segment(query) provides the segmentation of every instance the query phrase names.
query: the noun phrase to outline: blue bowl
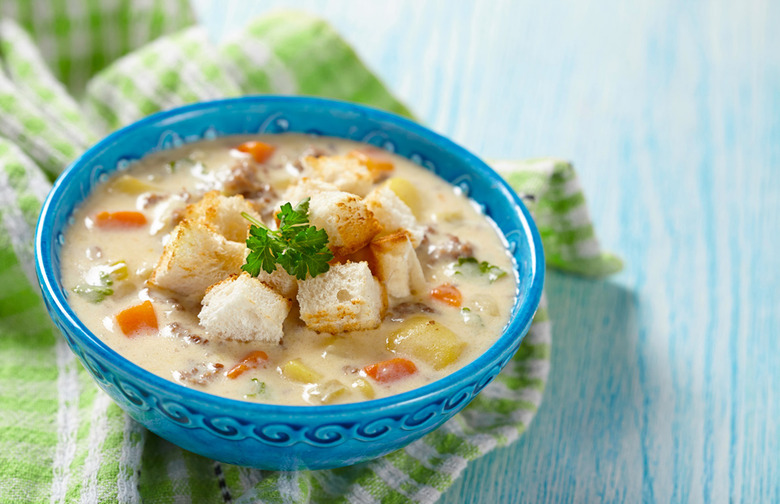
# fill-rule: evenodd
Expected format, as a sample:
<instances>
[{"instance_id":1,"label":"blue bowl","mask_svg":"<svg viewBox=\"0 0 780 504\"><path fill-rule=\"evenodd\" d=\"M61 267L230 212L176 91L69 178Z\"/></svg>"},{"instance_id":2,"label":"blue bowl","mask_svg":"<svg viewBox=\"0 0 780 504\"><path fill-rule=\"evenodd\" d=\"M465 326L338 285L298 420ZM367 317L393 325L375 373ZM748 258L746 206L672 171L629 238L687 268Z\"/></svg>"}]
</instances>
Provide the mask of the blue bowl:
<instances>
[{"instance_id":1,"label":"blue bowl","mask_svg":"<svg viewBox=\"0 0 780 504\"><path fill-rule=\"evenodd\" d=\"M106 137L76 160L58 180L43 206L35 238L37 272L47 309L74 352L99 385L123 409L152 432L188 450L224 462L272 470L319 469L350 465L390 453L433 431L467 405L503 368L518 348L541 298L545 263L539 234L525 206L499 175L478 158L452 142L411 121L392 114L352 104L315 98L258 96L199 103L152 115ZM223 398L185 387L152 374L122 357L86 328L69 305L61 280L61 249L72 212L109 174L151 153L195 141L229 135L298 132L346 138L372 144L408 158L459 187L481 206L504 233L514 259L519 286L510 321L497 342L475 361L444 378L414 390L386 398L357 403L308 407L251 403Z\"/></svg>"}]
</instances>

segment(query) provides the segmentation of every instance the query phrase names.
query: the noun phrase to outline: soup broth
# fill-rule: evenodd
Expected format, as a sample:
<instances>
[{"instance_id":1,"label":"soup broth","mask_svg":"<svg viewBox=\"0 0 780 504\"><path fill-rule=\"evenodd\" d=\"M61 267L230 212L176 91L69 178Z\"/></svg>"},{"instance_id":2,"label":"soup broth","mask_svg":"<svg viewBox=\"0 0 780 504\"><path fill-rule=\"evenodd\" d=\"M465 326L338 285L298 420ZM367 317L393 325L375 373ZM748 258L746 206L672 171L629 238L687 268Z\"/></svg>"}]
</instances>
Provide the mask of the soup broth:
<instances>
[{"instance_id":1,"label":"soup broth","mask_svg":"<svg viewBox=\"0 0 780 504\"><path fill-rule=\"evenodd\" d=\"M471 200L441 178L400 156L349 140L294 134L219 138L149 155L101 185L76 211L62 250L63 285L69 290L69 303L87 327L115 351L152 373L195 389L238 400L295 405L315 405L370 400L414 389L454 372L484 353L499 337L509 318L517 290L512 263L501 234ZM252 218L274 233L283 225L279 212L286 201L294 211L302 200L308 205L308 225L328 231L328 248L333 255L328 272L299 279L279 266L271 273L262 270L256 278L240 269L254 249L246 244Z\"/></svg>"}]
</instances>

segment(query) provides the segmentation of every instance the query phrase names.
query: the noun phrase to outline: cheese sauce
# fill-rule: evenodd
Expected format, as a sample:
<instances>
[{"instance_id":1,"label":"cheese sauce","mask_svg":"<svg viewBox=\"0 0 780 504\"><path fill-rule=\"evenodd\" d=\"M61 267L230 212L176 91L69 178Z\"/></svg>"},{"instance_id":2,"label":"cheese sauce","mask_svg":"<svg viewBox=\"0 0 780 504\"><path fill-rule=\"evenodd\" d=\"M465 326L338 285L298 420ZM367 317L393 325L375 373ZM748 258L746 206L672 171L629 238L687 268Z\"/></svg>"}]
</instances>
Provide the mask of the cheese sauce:
<instances>
[{"instance_id":1,"label":"cheese sauce","mask_svg":"<svg viewBox=\"0 0 780 504\"><path fill-rule=\"evenodd\" d=\"M197 202L208 190L218 190L227 195L242 193L269 225L286 187L299 179L304 156L340 155L367 146L343 139L294 134L220 138L150 155L103 183L76 211L62 250L63 285L69 292L69 303L87 327L109 346L134 363L166 379L219 396L268 403L302 405L363 401L411 390L450 374L481 355L497 340L508 321L517 290L512 264L502 236L476 205L448 183L406 159L383 151L381 157L392 160L393 171L375 182L375 187L398 179L426 236L416 250L424 273L426 289L405 299L391 299L378 329L337 334L318 333L304 326L295 301L286 319L281 343L231 341L212 336L199 325L198 306L188 305L146 283L186 205ZM421 320L433 321L454 333L456 344L429 344L427 349L391 344L395 336ZM119 329L117 314L148 299L153 305L159 328L128 337ZM399 357L412 362L417 371L395 380L377 381L365 367ZM146 216L145 225L124 228L98 225L99 214L134 210ZM249 140L259 140L275 147L272 156L260 164L234 147ZM231 379L227 372L252 351L265 351L267 360ZM293 360L311 375L307 378L285 372L284 364ZM448 295L453 286L462 299Z\"/></svg>"}]
</instances>

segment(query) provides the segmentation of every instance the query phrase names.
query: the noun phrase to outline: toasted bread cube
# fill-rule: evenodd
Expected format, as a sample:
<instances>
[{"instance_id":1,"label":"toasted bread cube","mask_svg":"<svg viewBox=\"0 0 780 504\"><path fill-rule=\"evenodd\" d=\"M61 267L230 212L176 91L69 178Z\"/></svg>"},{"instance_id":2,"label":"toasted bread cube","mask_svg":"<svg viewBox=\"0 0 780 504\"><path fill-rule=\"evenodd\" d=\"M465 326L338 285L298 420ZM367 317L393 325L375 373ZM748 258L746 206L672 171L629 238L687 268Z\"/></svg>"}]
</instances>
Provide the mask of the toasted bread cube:
<instances>
[{"instance_id":1,"label":"toasted bread cube","mask_svg":"<svg viewBox=\"0 0 780 504\"><path fill-rule=\"evenodd\" d=\"M362 162L371 173L375 179L383 175L391 173L395 168L394 163L387 150L371 146L364 146L348 153L347 156L356 158Z\"/></svg>"},{"instance_id":2,"label":"toasted bread cube","mask_svg":"<svg viewBox=\"0 0 780 504\"><path fill-rule=\"evenodd\" d=\"M257 279L244 272L239 275L233 275L211 286L201 302L202 308L199 314L200 323L211 337L229 340L279 343L283 336L283 324L290 310L291 302Z\"/></svg>"},{"instance_id":3,"label":"toasted bread cube","mask_svg":"<svg viewBox=\"0 0 780 504\"><path fill-rule=\"evenodd\" d=\"M311 197L309 208L309 223L328 232L329 247L335 256L346 256L366 246L370 241L381 229L380 225L366 206L362 199L350 193L338 191L317 193Z\"/></svg>"},{"instance_id":4,"label":"toasted bread cube","mask_svg":"<svg viewBox=\"0 0 780 504\"><path fill-rule=\"evenodd\" d=\"M340 190L364 196L369 192L374 181L382 172L378 170L371 170L359 157L346 155L333 155L316 157L310 156L303 158L304 170L304 175L309 177L316 178L334 185Z\"/></svg>"},{"instance_id":5,"label":"toasted bread cube","mask_svg":"<svg viewBox=\"0 0 780 504\"><path fill-rule=\"evenodd\" d=\"M392 233L399 230L408 230L414 249L421 243L425 233L424 227L420 226L411 210L392 189L386 186L381 186L374 189L364 200L365 204L374 215L376 219L382 227L384 233Z\"/></svg>"},{"instance_id":6,"label":"toasted bread cube","mask_svg":"<svg viewBox=\"0 0 780 504\"><path fill-rule=\"evenodd\" d=\"M188 205L185 210L184 219L208 224L217 232L223 235L226 239L236 242L246 242L251 223L240 214L245 212L258 220L262 220L260 216L250 204L240 195L228 197L222 195L216 190L205 194L201 200L194 204Z\"/></svg>"},{"instance_id":7,"label":"toasted bread cube","mask_svg":"<svg viewBox=\"0 0 780 504\"><path fill-rule=\"evenodd\" d=\"M261 269L256 278L261 281L283 296L289 299L292 299L296 297L298 286L297 279L285 271L281 266L277 265L277 267L272 273L268 273Z\"/></svg>"},{"instance_id":8,"label":"toasted bread cube","mask_svg":"<svg viewBox=\"0 0 780 504\"><path fill-rule=\"evenodd\" d=\"M404 298L416 293L422 292L425 288L425 280L422 268L407 231L398 231L392 234L375 238L370 244L370 249L372 253L372 270L386 289L388 295L392 298Z\"/></svg>"},{"instance_id":9,"label":"toasted bread cube","mask_svg":"<svg viewBox=\"0 0 780 504\"><path fill-rule=\"evenodd\" d=\"M244 261L246 248L245 244L229 241L205 224L184 220L174 228L158 262L148 281L151 285L166 289L181 296L186 301L199 301L205 293L207 287L233 274L238 274Z\"/></svg>"},{"instance_id":10,"label":"toasted bread cube","mask_svg":"<svg viewBox=\"0 0 780 504\"><path fill-rule=\"evenodd\" d=\"M352 331L374 329L381 323L382 314L386 306L382 289L378 280L373 277L367 262L334 264L327 272L300 282L297 298L299 303L301 318L310 329L333 334Z\"/></svg>"},{"instance_id":11,"label":"toasted bread cube","mask_svg":"<svg viewBox=\"0 0 780 504\"><path fill-rule=\"evenodd\" d=\"M295 184L288 187L281 198L282 202L289 202L294 206L303 199L324 192L337 191L340 189L332 184L316 179L306 177L302 177Z\"/></svg>"}]
</instances>

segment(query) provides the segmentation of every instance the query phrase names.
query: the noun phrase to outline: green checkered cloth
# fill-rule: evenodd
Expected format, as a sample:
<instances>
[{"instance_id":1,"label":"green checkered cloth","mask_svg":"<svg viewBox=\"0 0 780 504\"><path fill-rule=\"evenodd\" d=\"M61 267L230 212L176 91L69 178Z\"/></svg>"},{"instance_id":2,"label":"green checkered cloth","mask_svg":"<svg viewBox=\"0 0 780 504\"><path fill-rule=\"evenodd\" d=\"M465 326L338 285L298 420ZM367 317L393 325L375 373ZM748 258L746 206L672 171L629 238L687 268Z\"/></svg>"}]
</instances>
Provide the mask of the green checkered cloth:
<instances>
[{"instance_id":1,"label":"green checkered cloth","mask_svg":"<svg viewBox=\"0 0 780 504\"><path fill-rule=\"evenodd\" d=\"M39 209L57 174L89 145L109 131L161 109L207 99L256 93L309 94L356 101L407 115L409 111L391 95L328 24L300 13L279 13L259 18L221 47L210 46L202 29L193 26L140 46L165 31L190 21L193 16L180 1L153 0L130 7L131 0L18 1L1 3L4 18L0 23L0 356L0 502L391 502L435 502L470 462L494 448L512 443L524 432L540 404L550 366L551 332L544 300L521 347L506 369L460 414L433 433L399 451L367 463L336 470L272 472L222 464L185 451L146 431L117 407L92 381L49 321L38 292L33 269L33 234ZM620 270L620 260L601 251L590 223L579 183L570 163L544 159L530 162L494 162L518 192L526 196L538 222L551 266L585 275L598 276ZM44 19L39 18L40 5L49 6ZM118 33L122 43L108 44Z\"/></svg>"}]
</instances>

